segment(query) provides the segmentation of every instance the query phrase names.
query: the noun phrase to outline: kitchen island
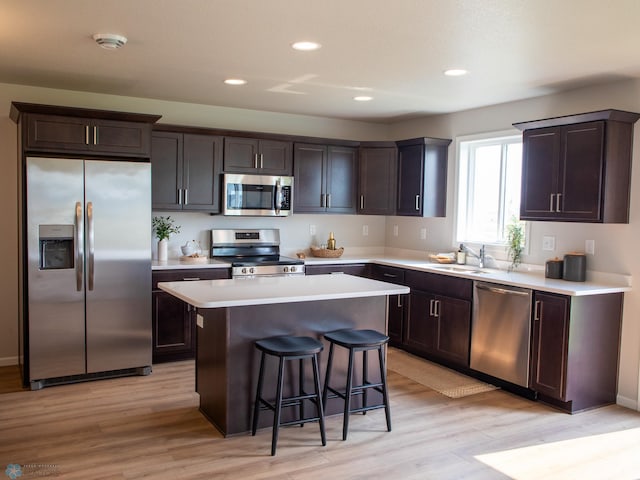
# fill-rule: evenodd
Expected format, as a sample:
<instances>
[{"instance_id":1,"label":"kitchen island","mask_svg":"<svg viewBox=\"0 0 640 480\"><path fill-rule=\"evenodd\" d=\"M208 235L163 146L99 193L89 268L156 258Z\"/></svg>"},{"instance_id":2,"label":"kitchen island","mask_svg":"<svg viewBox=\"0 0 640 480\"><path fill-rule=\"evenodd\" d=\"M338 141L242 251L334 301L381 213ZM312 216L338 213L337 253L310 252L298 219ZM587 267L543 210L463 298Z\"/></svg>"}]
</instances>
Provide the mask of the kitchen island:
<instances>
[{"instance_id":1,"label":"kitchen island","mask_svg":"<svg viewBox=\"0 0 640 480\"><path fill-rule=\"evenodd\" d=\"M200 410L225 436L248 432L251 425L252 406L257 382L259 354L253 343L258 339L281 335L306 335L322 340L328 349L328 343L322 339L325 332L347 328L367 328L387 332L387 296L410 293L408 287L347 275L237 278L233 279L159 283L158 287L195 307L198 313L197 320L196 389L200 396ZM335 353L333 378L338 385L345 380L347 354L339 349ZM268 363L265 379L265 389L276 384L276 365ZM286 388L297 383L296 362L291 362L287 371ZM332 400L324 407L328 415L343 411L341 402ZM376 381L377 364L372 361L369 366L371 381ZM273 420L267 415L262 415L260 427L268 426ZM326 352L322 352L320 364L322 379L326 363ZM306 378L311 379L311 373L306 371Z\"/></svg>"}]
</instances>

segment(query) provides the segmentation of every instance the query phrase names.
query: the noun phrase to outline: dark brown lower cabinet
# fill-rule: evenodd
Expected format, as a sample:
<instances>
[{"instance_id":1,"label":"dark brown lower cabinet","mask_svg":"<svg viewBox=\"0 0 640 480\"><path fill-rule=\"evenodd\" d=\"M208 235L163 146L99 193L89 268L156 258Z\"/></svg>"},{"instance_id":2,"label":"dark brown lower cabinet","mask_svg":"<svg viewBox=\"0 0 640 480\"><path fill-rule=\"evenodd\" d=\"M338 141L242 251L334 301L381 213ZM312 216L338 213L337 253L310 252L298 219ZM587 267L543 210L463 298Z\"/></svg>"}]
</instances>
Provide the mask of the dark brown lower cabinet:
<instances>
[{"instance_id":1,"label":"dark brown lower cabinet","mask_svg":"<svg viewBox=\"0 0 640 480\"><path fill-rule=\"evenodd\" d=\"M368 277L368 265L363 263L359 263L357 264L338 264L316 265L309 265L305 266L305 271L306 275L335 274L343 273L357 276Z\"/></svg>"},{"instance_id":2,"label":"dark brown lower cabinet","mask_svg":"<svg viewBox=\"0 0 640 480\"><path fill-rule=\"evenodd\" d=\"M533 334L530 388L538 393L540 399L569 412L575 412L616 402L617 380L623 297L622 293L586 296L567 296L534 291Z\"/></svg>"},{"instance_id":3,"label":"dark brown lower cabinet","mask_svg":"<svg viewBox=\"0 0 640 480\"><path fill-rule=\"evenodd\" d=\"M196 338L196 327L195 310L183 301L161 290L157 286L158 282L205 280L230 278L230 270L225 268L211 268L207 269L157 270L152 273L153 288L152 293L153 358L153 363L157 363L195 358Z\"/></svg>"},{"instance_id":4,"label":"dark brown lower cabinet","mask_svg":"<svg viewBox=\"0 0 640 480\"><path fill-rule=\"evenodd\" d=\"M411 291L410 298L410 304L406 335L406 345L439 359L461 366L468 367L469 363L471 305L470 301L418 291Z\"/></svg>"},{"instance_id":5,"label":"dark brown lower cabinet","mask_svg":"<svg viewBox=\"0 0 640 480\"><path fill-rule=\"evenodd\" d=\"M390 339L390 344L393 346L401 347L405 340L404 331L405 333L406 310L405 305L408 303L409 295L392 295L388 297L388 330L387 334Z\"/></svg>"}]
</instances>

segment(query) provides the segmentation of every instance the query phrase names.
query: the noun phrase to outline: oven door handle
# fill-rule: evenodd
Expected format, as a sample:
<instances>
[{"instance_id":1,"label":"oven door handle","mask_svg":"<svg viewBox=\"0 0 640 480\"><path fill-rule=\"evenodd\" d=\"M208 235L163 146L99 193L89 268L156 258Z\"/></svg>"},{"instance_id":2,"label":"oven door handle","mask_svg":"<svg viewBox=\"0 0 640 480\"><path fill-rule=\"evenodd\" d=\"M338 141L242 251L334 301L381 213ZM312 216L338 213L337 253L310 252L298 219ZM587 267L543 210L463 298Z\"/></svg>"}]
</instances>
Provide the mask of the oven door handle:
<instances>
[{"instance_id":1,"label":"oven door handle","mask_svg":"<svg viewBox=\"0 0 640 480\"><path fill-rule=\"evenodd\" d=\"M280 214L281 208L283 202L282 187L279 177L276 181L275 190L275 199L274 197L275 202L274 206L275 214L278 215Z\"/></svg>"}]
</instances>

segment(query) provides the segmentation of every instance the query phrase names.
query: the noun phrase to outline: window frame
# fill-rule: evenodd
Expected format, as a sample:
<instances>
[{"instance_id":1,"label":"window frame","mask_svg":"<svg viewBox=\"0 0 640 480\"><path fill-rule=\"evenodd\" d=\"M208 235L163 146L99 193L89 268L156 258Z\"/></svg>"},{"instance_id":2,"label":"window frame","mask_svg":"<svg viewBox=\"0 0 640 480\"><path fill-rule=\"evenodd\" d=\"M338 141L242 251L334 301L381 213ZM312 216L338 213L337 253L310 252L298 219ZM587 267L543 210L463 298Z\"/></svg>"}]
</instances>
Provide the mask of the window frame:
<instances>
[{"instance_id":1,"label":"window frame","mask_svg":"<svg viewBox=\"0 0 640 480\"><path fill-rule=\"evenodd\" d=\"M468 185L468 175L470 164L468 157L462 158L466 148L464 144L475 142L479 146L483 143L490 144L500 140L507 140L519 138L522 142L522 133L516 129L511 129L456 137L455 143L456 147L455 166L455 185L453 233L453 247L457 247L462 243L469 245L486 245L490 247L492 255L504 250L504 255L498 254L498 257L507 257L506 249L507 245L506 238L502 241L484 242L462 239L463 233L467 232L466 223L469 199L473 196L468 194L469 189L462 191L463 186ZM530 225L525 220L525 242L523 254L529 254L529 243ZM501 182L500 203L499 208L504 211L504 197L507 183ZM461 206L463 202L466 206L464 214L461 213ZM503 176L505 171L505 165L502 161L501 168ZM504 219L505 227L509 219ZM506 141L501 148L505 149Z\"/></svg>"}]
</instances>

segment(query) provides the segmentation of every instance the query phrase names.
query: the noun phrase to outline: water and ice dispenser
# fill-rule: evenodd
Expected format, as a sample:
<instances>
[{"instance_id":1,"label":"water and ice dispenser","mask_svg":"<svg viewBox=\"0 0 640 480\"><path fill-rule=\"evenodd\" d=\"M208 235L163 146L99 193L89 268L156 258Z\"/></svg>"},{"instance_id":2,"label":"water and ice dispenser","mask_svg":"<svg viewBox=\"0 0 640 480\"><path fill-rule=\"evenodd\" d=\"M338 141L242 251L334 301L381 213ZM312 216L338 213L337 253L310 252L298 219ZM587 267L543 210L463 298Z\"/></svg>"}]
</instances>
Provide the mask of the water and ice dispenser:
<instances>
[{"instance_id":1,"label":"water and ice dispenser","mask_svg":"<svg viewBox=\"0 0 640 480\"><path fill-rule=\"evenodd\" d=\"M39 270L64 269L74 269L74 225L39 225Z\"/></svg>"}]
</instances>

